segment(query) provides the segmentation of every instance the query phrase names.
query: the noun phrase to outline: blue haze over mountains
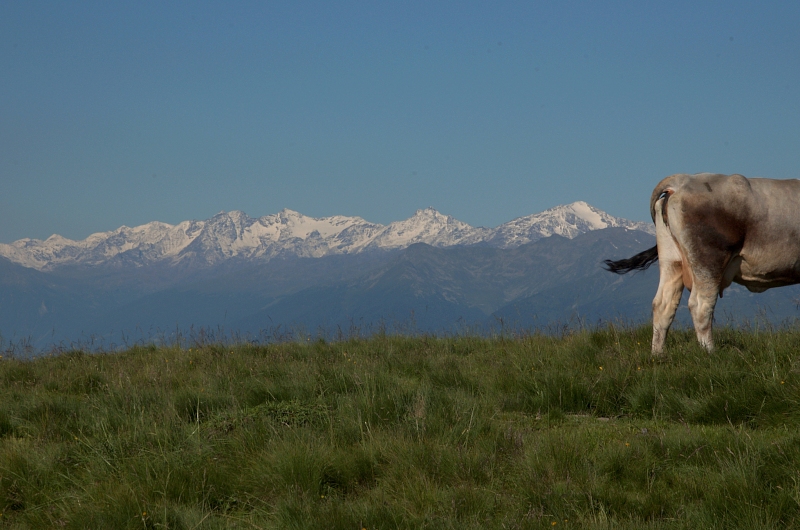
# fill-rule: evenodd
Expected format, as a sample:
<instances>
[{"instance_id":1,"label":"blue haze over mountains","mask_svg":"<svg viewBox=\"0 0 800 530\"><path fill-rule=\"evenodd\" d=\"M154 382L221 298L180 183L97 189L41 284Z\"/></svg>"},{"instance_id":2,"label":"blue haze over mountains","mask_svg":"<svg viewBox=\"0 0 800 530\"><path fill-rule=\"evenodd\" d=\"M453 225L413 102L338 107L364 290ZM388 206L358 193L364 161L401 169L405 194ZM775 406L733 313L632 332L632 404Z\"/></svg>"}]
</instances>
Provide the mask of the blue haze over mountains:
<instances>
[{"instance_id":1,"label":"blue haze over mountains","mask_svg":"<svg viewBox=\"0 0 800 530\"><path fill-rule=\"evenodd\" d=\"M223 213L209 220L172 226L159 223L94 235L80 243L53 236L46 241L27 240L0 246L0 332L5 346L24 343L40 351L55 347L115 348L139 342L166 341L208 333L215 337L262 340L292 336L292 332L333 336L355 332L446 333L557 330L566 325L599 324L610 321L644 323L650 319L650 304L658 282L658 268L619 277L601 269L602 260L628 257L654 245L651 226L609 216L585 203L574 203L515 220L494 229L474 228L429 208L404 221L384 226L342 216L315 220L290 211L253 220L240 212ZM790 287L755 295L734 285L718 303L717 323L769 320L774 323L797 317L800 288ZM678 320L689 322L684 300Z\"/></svg>"}]
</instances>

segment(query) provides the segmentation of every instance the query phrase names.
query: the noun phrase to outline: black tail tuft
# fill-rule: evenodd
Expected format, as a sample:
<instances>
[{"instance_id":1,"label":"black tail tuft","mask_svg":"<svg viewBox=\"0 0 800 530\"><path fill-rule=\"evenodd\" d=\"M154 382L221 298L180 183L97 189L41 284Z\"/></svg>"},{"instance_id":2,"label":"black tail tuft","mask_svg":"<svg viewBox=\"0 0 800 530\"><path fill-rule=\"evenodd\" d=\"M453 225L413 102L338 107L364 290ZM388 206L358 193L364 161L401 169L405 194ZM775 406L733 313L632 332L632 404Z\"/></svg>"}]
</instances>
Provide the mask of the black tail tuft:
<instances>
[{"instance_id":1,"label":"black tail tuft","mask_svg":"<svg viewBox=\"0 0 800 530\"><path fill-rule=\"evenodd\" d=\"M604 261L604 267L606 270L616 274L624 274L636 270L645 270L653 263L658 260L657 246L653 247L630 258L615 261L607 260Z\"/></svg>"}]
</instances>

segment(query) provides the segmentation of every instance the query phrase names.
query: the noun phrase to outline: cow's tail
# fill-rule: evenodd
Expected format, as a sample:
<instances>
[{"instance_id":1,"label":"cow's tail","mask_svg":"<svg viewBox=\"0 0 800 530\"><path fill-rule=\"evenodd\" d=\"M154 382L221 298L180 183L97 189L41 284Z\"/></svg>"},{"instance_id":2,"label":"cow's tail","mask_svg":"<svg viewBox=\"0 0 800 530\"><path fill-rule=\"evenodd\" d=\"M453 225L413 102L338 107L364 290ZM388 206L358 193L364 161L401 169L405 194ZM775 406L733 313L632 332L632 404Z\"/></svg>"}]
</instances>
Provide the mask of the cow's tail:
<instances>
[{"instance_id":1,"label":"cow's tail","mask_svg":"<svg viewBox=\"0 0 800 530\"><path fill-rule=\"evenodd\" d=\"M624 274L636 270L645 270L658 259L657 245L630 258L618 260L619 261L605 260L604 264L605 269L616 274Z\"/></svg>"}]
</instances>

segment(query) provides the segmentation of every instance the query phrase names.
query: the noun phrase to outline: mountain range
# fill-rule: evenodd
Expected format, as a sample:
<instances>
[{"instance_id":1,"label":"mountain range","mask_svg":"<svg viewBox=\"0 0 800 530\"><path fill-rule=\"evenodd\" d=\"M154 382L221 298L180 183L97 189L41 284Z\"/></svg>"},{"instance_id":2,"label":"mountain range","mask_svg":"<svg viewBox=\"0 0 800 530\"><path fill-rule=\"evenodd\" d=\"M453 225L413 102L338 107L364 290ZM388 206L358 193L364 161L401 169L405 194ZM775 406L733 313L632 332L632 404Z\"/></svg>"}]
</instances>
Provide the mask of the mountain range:
<instances>
[{"instance_id":1,"label":"mountain range","mask_svg":"<svg viewBox=\"0 0 800 530\"><path fill-rule=\"evenodd\" d=\"M513 248L554 234L570 238L587 231L611 227L621 227L653 233L649 224L614 217L583 202L575 202L511 221L493 229L471 226L430 208L418 210L411 218L384 226L356 217L335 216L315 219L287 209L275 214L253 219L241 211L222 212L205 221L185 221L176 225L154 222L132 228L123 226L113 231L93 234L81 241L74 241L55 234L46 240L22 239L10 244L0 244L0 256L23 266L50 272L66 265L95 266L109 264L124 264L146 266L158 263L178 264L183 262L206 265L214 265L229 260L254 260L265 261L281 256L316 258L339 254L353 254L374 250L402 249L416 243L424 243L436 247L483 244L500 248Z\"/></svg>"},{"instance_id":2,"label":"mountain range","mask_svg":"<svg viewBox=\"0 0 800 530\"><path fill-rule=\"evenodd\" d=\"M514 220L494 228L474 227L429 208L417 211L411 218L383 226L354 217L311 218L290 210L254 219L239 211L221 213L205 221L187 221L174 225L156 222L92 235L78 242L55 235L45 240L25 239L0 246L0 338L5 349L47 350L80 347L111 349L137 342L205 339L270 340L298 335L369 333L377 330L442 333L556 329L574 323L595 324L612 320L646 322L658 280L657 268L625 276L612 275L601 268L602 259L630 256L654 245L652 225L614 217L581 201ZM718 304L718 320L739 321L756 317L774 322L795 317L800 290L793 288L776 289L758 297L733 287ZM678 320L689 321L684 307Z\"/></svg>"}]
</instances>

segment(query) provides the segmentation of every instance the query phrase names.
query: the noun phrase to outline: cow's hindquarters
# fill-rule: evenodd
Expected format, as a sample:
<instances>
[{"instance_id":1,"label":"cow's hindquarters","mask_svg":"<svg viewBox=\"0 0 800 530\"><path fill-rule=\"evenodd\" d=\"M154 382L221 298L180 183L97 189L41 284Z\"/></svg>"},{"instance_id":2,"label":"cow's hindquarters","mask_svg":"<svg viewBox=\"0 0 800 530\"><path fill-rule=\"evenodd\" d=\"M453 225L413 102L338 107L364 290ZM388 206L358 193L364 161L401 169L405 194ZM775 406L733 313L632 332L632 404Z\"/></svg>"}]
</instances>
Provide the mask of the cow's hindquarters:
<instances>
[{"instance_id":1,"label":"cow's hindquarters","mask_svg":"<svg viewBox=\"0 0 800 530\"><path fill-rule=\"evenodd\" d=\"M652 352L657 355L662 353L668 331L674 319L684 288L684 274L691 274L690 270L685 271L681 253L661 214L663 201L668 200L662 197L656 204L655 212L659 212L655 215L656 235L660 275L658 289L652 304L653 310L653 325Z\"/></svg>"}]
</instances>

